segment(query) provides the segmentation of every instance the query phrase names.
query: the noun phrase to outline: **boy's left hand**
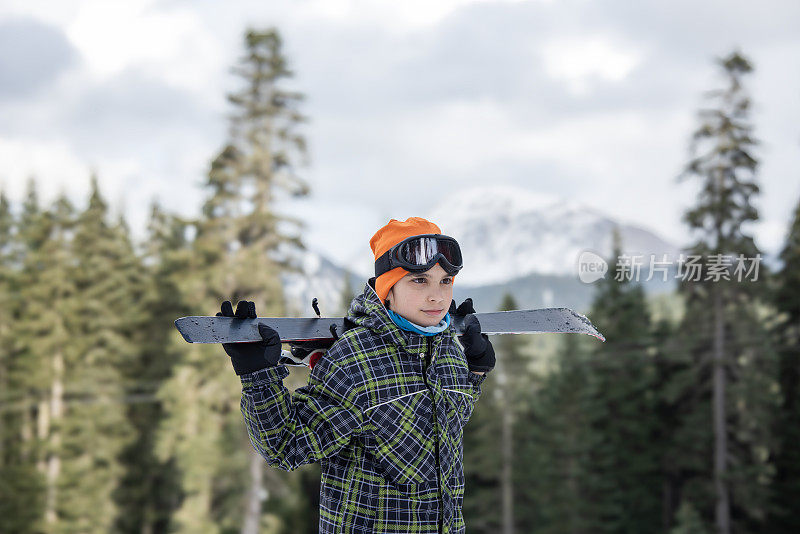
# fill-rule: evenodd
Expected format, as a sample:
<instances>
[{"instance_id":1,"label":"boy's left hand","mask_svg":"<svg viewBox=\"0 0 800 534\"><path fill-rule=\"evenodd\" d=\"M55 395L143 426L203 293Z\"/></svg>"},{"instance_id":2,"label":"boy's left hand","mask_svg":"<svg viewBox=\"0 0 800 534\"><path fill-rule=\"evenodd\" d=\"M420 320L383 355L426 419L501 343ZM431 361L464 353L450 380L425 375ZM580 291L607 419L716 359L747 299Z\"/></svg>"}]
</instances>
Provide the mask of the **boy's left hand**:
<instances>
[{"instance_id":1,"label":"boy's left hand","mask_svg":"<svg viewBox=\"0 0 800 534\"><path fill-rule=\"evenodd\" d=\"M459 336L459 340L463 346L468 365L469 371L480 372L489 372L494 368L496 361L493 347L486 334L481 334L481 327L478 319L473 315L465 319L463 335ZM449 313L452 315L463 316L476 313L471 298L467 298L463 303L456 308L454 301L451 301Z\"/></svg>"},{"instance_id":2,"label":"boy's left hand","mask_svg":"<svg viewBox=\"0 0 800 534\"><path fill-rule=\"evenodd\" d=\"M279 361L281 352L281 341L277 332L265 324L259 322L258 330L263 340L254 342L222 343L222 347L230 357L232 365L237 375L241 375L277 365ZM231 302L226 300L221 304L221 311L216 313L216 316L233 317L240 319L249 318L253 319L257 318L254 301L239 301L234 314Z\"/></svg>"}]
</instances>

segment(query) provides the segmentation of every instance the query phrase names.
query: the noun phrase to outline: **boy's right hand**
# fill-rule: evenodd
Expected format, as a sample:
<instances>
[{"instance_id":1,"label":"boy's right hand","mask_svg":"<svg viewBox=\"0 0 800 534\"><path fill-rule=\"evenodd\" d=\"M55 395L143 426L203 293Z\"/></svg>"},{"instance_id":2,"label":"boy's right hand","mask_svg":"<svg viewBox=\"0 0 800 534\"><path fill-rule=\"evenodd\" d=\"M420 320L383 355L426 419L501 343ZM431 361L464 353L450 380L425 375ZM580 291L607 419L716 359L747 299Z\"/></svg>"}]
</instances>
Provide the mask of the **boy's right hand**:
<instances>
[{"instance_id":1,"label":"boy's right hand","mask_svg":"<svg viewBox=\"0 0 800 534\"><path fill-rule=\"evenodd\" d=\"M279 335L275 330L260 322L258 328L263 341L255 342L223 343L223 348L230 357L234 369L237 375L248 373L276 365L281 357L281 344ZM216 316L220 316L240 318L256 318L255 305L253 301L239 301L234 314L231 302L226 300L221 304L221 311L216 313Z\"/></svg>"}]
</instances>

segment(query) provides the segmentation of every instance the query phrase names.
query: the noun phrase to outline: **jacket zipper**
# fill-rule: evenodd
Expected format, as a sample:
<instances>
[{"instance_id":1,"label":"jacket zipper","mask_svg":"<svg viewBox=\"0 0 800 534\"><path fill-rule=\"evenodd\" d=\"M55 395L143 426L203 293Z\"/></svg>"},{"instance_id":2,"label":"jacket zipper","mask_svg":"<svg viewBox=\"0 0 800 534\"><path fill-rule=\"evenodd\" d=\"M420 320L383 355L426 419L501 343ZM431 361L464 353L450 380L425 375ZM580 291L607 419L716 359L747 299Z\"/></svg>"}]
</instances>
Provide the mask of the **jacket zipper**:
<instances>
[{"instance_id":1,"label":"jacket zipper","mask_svg":"<svg viewBox=\"0 0 800 534\"><path fill-rule=\"evenodd\" d=\"M426 355L423 376L424 381L430 393L433 408L432 417L434 433L435 451L435 461L439 502L438 525L438 532L443 533L443 495L441 479L440 480L438 421L436 406L433 391L428 382L427 371L432 361L432 340L430 336L426 336L427 346L428 350Z\"/></svg>"}]
</instances>

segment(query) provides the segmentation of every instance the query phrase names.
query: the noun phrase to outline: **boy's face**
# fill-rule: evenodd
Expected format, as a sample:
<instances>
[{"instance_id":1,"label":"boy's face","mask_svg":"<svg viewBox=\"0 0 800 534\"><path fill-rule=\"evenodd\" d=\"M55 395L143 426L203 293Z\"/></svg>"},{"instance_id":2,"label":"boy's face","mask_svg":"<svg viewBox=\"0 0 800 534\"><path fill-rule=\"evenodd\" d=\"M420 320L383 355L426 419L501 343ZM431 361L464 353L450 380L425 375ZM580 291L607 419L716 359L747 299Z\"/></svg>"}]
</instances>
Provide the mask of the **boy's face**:
<instances>
[{"instance_id":1,"label":"boy's face","mask_svg":"<svg viewBox=\"0 0 800 534\"><path fill-rule=\"evenodd\" d=\"M452 298L452 277L437 263L434 267L422 273L408 273L393 286L387 295L390 309L413 323L423 326L435 326L443 319L449 309Z\"/></svg>"}]
</instances>

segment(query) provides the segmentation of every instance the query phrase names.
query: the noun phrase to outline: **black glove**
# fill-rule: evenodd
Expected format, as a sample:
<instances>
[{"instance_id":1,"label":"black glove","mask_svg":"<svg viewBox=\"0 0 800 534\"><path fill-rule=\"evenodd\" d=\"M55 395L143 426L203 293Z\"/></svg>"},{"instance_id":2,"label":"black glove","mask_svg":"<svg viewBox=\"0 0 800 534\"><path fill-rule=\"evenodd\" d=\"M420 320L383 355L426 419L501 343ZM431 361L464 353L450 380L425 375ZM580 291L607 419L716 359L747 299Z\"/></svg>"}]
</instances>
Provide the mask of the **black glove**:
<instances>
[{"instance_id":1,"label":"black glove","mask_svg":"<svg viewBox=\"0 0 800 534\"><path fill-rule=\"evenodd\" d=\"M276 365L281 357L281 344L279 335L275 330L260 322L258 328L263 341L253 342L223 343L222 345L226 353L230 356L233 367L237 375L248 373ZM253 301L239 301L234 314L231 302L226 300L221 304L221 312L217 312L216 316L243 318L256 318L255 305Z\"/></svg>"},{"instance_id":2,"label":"black glove","mask_svg":"<svg viewBox=\"0 0 800 534\"><path fill-rule=\"evenodd\" d=\"M481 334L481 327L479 321L476 316L471 315L464 320L464 331L463 335L459 336L459 341L463 346L468 365L469 371L484 372L489 372L494 368L496 361L495 355L493 347L486 334ZM471 298L467 298L463 303L456 308L454 301L451 301L449 313L453 316L465 316L476 313Z\"/></svg>"}]
</instances>

